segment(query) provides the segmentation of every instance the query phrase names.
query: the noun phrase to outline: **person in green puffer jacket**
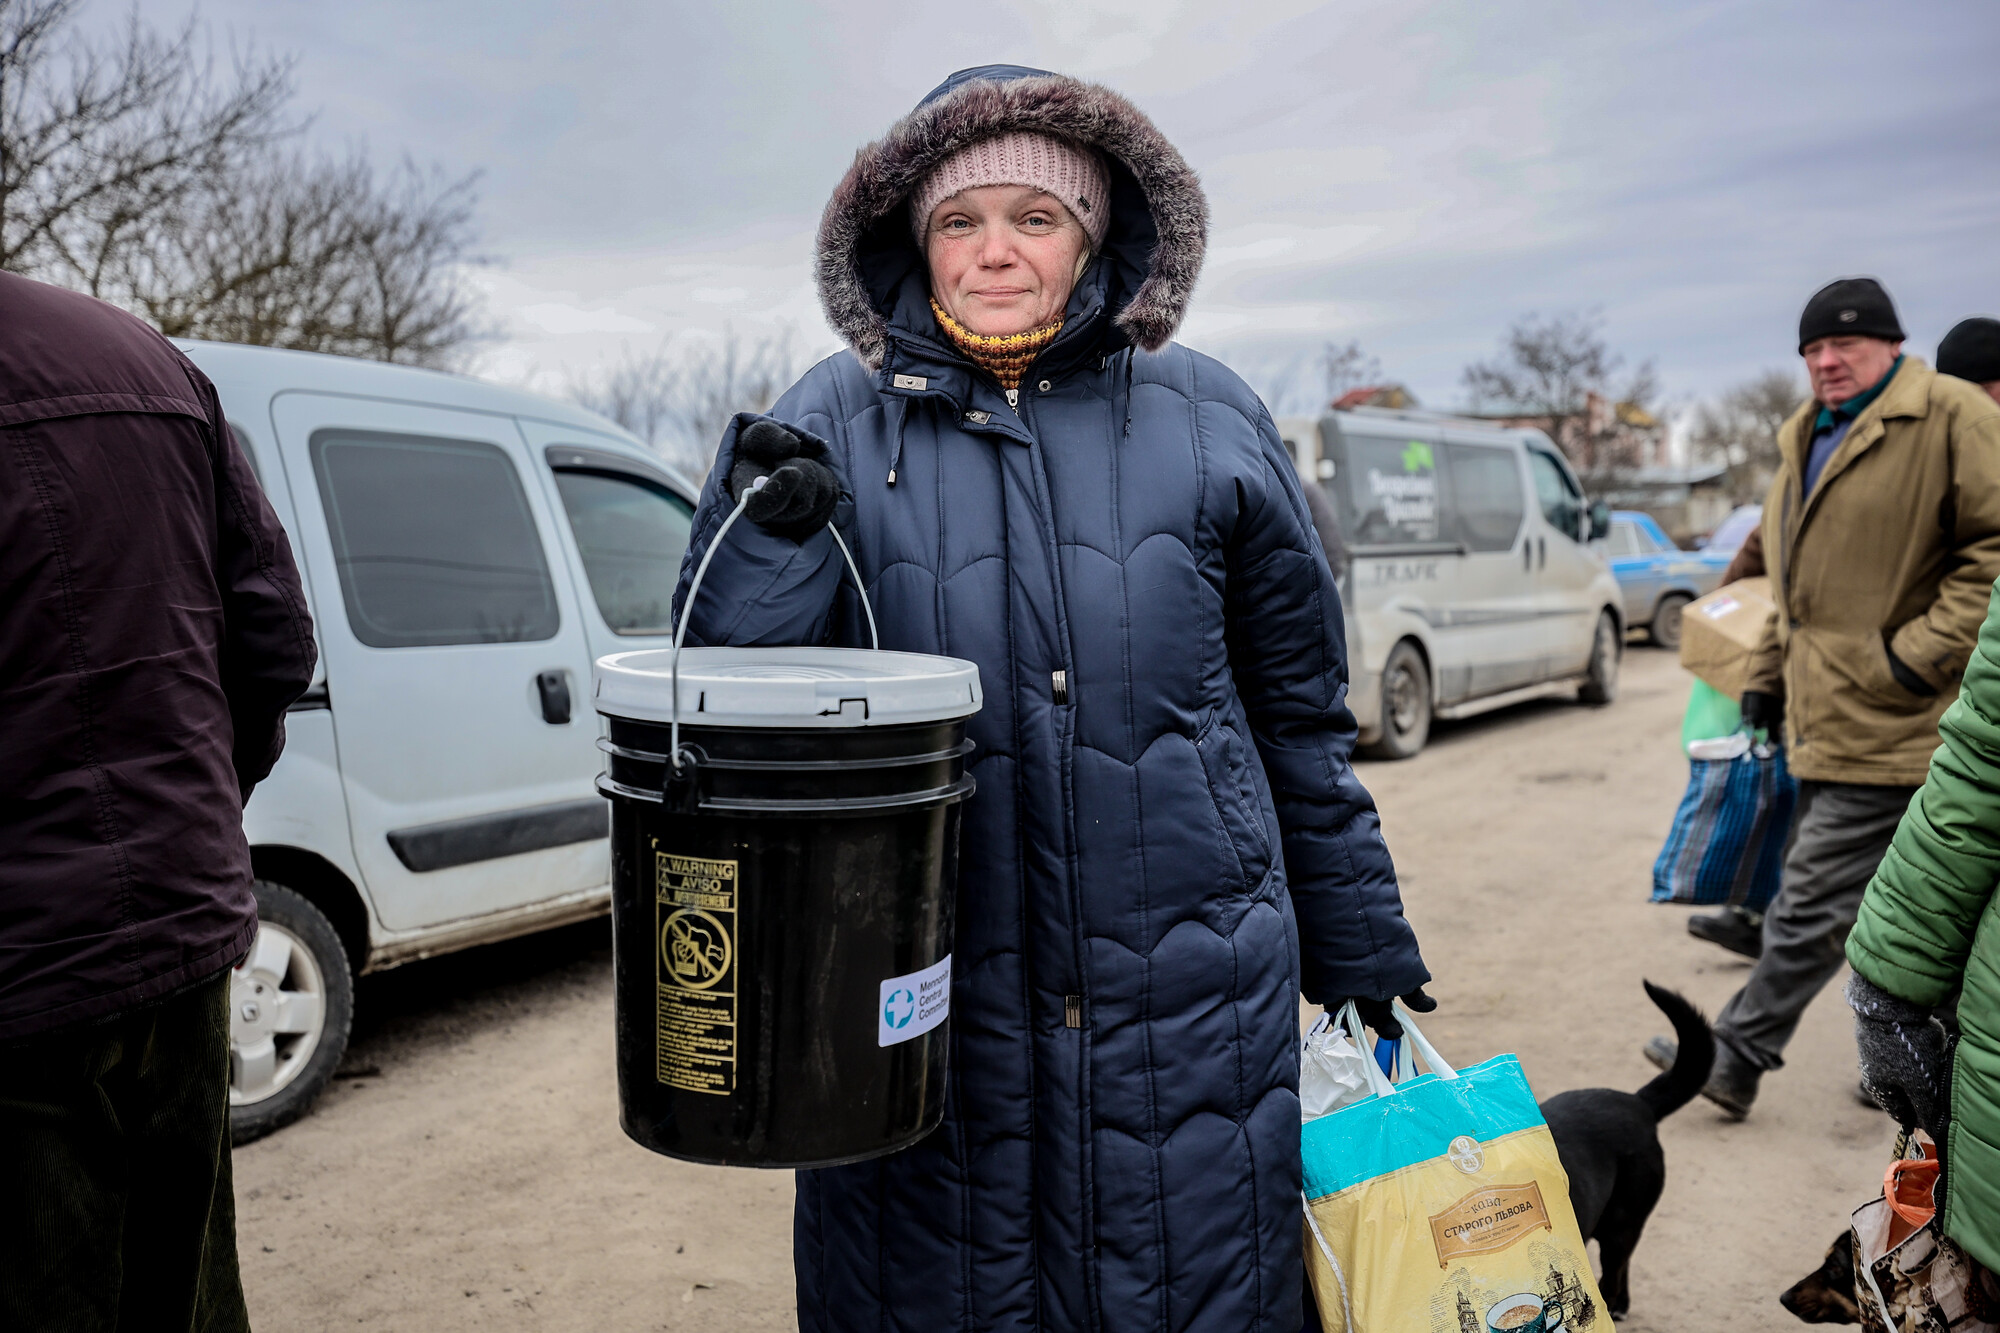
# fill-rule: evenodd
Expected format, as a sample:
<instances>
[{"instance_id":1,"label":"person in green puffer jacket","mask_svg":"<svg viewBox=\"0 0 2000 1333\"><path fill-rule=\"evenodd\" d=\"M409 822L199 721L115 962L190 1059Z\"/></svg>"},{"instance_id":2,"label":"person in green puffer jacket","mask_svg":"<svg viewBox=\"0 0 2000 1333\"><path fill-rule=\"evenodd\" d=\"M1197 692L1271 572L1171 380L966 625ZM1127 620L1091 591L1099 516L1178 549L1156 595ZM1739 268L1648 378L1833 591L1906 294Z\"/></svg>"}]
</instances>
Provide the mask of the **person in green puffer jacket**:
<instances>
[{"instance_id":1,"label":"person in green puffer jacket","mask_svg":"<svg viewBox=\"0 0 2000 1333\"><path fill-rule=\"evenodd\" d=\"M1864 1082L1879 1103L1906 1126L1922 1124L1945 1146L1944 1229L1987 1269L2000 1270L2000 894L2000 611L2000 589L1995 590L1959 695L1940 720L1941 745L1862 901L1858 921L1846 944ZM1953 1054L1939 1015L1956 996L1959 1038Z\"/></svg>"}]
</instances>

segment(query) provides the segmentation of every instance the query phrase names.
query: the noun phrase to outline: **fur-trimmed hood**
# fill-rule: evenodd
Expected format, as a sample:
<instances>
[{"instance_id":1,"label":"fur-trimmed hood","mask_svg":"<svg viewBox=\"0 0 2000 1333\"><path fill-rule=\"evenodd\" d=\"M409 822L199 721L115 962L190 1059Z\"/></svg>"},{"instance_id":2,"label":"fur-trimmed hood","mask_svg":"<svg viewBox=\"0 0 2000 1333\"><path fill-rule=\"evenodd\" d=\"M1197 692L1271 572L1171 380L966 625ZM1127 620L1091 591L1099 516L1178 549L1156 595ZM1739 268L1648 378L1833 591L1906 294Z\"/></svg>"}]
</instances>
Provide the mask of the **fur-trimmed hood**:
<instances>
[{"instance_id":1,"label":"fur-trimmed hood","mask_svg":"<svg viewBox=\"0 0 2000 1333\"><path fill-rule=\"evenodd\" d=\"M1002 133L1027 130L1060 137L1102 151L1112 176L1110 231L1084 282L1099 283L1117 340L1153 352L1166 345L1181 322L1201 267L1207 232L1207 203L1193 170L1147 117L1117 92L1069 77L1017 66L994 65L956 72L879 140L862 148L826 206L817 241L817 284L827 320L871 369L882 366L899 308L912 308L911 278L927 283L924 261L912 238L904 210L908 196L940 161L971 143Z\"/></svg>"}]
</instances>

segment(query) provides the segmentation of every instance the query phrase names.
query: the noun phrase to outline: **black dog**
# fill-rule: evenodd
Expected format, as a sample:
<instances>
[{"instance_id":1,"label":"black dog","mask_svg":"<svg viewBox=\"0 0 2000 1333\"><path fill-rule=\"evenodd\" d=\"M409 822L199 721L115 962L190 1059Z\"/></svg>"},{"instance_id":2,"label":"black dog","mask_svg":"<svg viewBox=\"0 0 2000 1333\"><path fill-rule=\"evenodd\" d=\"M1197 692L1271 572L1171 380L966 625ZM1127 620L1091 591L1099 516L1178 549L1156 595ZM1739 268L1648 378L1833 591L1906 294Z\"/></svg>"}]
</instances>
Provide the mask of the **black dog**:
<instances>
[{"instance_id":1,"label":"black dog","mask_svg":"<svg viewBox=\"0 0 2000 1333\"><path fill-rule=\"evenodd\" d=\"M1805 1323L1855 1324L1860 1322L1851 1233L1843 1232L1831 1245L1820 1268L1799 1281L1780 1296L1782 1306Z\"/></svg>"},{"instance_id":2,"label":"black dog","mask_svg":"<svg viewBox=\"0 0 2000 1333\"><path fill-rule=\"evenodd\" d=\"M1658 1122L1694 1099L1710 1075L1715 1043L1705 1018L1679 994L1645 983L1648 996L1670 1018L1679 1043L1674 1065L1634 1094L1603 1088L1573 1090L1540 1103L1570 1183L1571 1201L1583 1238L1598 1240L1603 1277L1600 1286L1614 1319L1629 1311L1629 1265L1645 1224L1663 1189L1666 1173L1664 1154L1657 1133Z\"/></svg>"}]
</instances>

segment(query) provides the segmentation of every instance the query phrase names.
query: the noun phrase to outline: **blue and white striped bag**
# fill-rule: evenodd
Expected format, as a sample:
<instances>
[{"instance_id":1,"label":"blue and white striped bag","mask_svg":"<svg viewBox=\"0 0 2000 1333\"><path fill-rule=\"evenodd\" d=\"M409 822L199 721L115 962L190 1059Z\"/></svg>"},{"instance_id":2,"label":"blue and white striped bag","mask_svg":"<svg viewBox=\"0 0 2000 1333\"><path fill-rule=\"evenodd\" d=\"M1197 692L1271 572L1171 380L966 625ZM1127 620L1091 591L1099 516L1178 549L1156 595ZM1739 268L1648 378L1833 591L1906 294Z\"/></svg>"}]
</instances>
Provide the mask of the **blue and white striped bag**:
<instances>
[{"instance_id":1,"label":"blue and white striped bag","mask_svg":"<svg viewBox=\"0 0 2000 1333\"><path fill-rule=\"evenodd\" d=\"M1652 901L1697 906L1727 904L1761 914L1778 891L1784 851L1796 804L1797 784L1786 767L1782 746L1755 745L1731 759L1691 759L1691 778L1654 868Z\"/></svg>"}]
</instances>

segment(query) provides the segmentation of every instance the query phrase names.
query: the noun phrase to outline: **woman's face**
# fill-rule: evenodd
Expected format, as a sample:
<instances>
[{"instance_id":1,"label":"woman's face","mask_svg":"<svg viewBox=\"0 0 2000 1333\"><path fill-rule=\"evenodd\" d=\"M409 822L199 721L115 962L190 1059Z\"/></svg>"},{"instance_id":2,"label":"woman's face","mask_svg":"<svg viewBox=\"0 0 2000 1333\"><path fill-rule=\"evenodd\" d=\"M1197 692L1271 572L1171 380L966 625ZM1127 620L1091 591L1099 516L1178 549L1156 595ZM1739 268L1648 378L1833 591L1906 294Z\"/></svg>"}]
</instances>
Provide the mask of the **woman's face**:
<instances>
[{"instance_id":1,"label":"woman's face","mask_svg":"<svg viewBox=\"0 0 2000 1333\"><path fill-rule=\"evenodd\" d=\"M933 210L926 231L926 253L934 299L956 322L977 335L994 336L1020 333L1047 326L1060 317L1089 252L1085 230L1053 196L1029 186L997 185L971 188L943 201Z\"/></svg>"}]
</instances>

